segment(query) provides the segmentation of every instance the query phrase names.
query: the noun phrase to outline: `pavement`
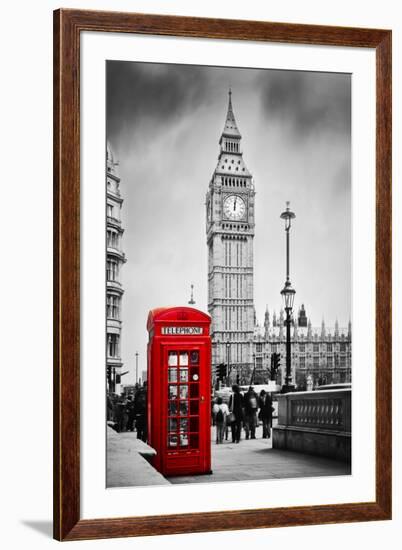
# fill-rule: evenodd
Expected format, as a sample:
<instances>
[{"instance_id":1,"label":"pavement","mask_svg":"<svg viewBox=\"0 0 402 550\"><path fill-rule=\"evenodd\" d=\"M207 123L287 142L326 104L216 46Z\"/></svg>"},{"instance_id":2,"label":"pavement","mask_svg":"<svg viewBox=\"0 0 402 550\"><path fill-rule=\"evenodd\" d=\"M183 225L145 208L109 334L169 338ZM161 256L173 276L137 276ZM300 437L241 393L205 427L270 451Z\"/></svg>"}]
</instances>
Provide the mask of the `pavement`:
<instances>
[{"instance_id":1,"label":"pavement","mask_svg":"<svg viewBox=\"0 0 402 550\"><path fill-rule=\"evenodd\" d=\"M242 438L239 444L233 444L230 439L218 445L215 442L215 428L211 428L212 474L189 476L178 476L166 478L154 469L144 457L154 452L151 447L136 439L136 434L132 432L125 432L118 434L108 427L107 446L107 487L121 487L177 484L256 480L350 475L351 471L350 464L326 458L272 448L272 439L262 439L262 427L258 427L256 433L257 438L253 440L245 440L243 431Z\"/></svg>"},{"instance_id":2,"label":"pavement","mask_svg":"<svg viewBox=\"0 0 402 550\"><path fill-rule=\"evenodd\" d=\"M211 439L212 443L212 474L192 476L168 477L169 482L173 484L196 483L209 483L214 482L276 479L293 478L349 475L351 471L350 464L326 458L289 451L281 450L272 448L272 439L262 439L262 427L258 427L256 433L256 440L244 440L244 432L242 432L242 439L239 444L233 444L230 439L219 445L215 443L215 431L212 427Z\"/></svg>"},{"instance_id":3,"label":"pavement","mask_svg":"<svg viewBox=\"0 0 402 550\"><path fill-rule=\"evenodd\" d=\"M107 426L107 457L106 484L107 488L118 487L140 486L159 485L169 485L169 483L158 471L154 469L144 457L149 457L156 453L152 448L137 438L135 432L127 432L117 433L111 428Z\"/></svg>"}]
</instances>

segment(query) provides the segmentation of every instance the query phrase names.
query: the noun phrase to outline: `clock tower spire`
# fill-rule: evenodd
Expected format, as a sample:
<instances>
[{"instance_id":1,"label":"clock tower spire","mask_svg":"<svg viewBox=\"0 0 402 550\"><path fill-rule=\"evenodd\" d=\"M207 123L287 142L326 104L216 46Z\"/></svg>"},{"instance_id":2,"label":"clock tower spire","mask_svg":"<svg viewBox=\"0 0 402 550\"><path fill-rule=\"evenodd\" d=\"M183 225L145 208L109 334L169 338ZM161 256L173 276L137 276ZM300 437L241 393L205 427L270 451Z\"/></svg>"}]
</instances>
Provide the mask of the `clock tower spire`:
<instances>
[{"instance_id":1,"label":"clock tower spire","mask_svg":"<svg viewBox=\"0 0 402 550\"><path fill-rule=\"evenodd\" d=\"M253 269L254 209L254 186L251 174L245 164L241 147L241 136L235 117L232 102L232 92L229 88L228 108L224 127L219 142L220 147L217 165L210 180L206 198L206 224L208 255L208 309L212 319L212 362L213 366L229 362L232 369L242 377L246 377L248 371L252 369L252 352L254 328Z\"/></svg>"}]
</instances>

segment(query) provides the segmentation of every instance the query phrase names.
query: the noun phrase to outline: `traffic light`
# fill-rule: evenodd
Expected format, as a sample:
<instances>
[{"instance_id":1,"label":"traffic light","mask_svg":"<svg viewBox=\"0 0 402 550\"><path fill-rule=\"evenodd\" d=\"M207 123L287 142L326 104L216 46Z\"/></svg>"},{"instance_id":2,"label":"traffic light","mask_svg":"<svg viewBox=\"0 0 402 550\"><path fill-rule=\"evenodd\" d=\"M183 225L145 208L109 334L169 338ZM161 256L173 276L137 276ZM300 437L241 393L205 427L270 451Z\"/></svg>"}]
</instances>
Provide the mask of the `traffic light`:
<instances>
[{"instance_id":1,"label":"traffic light","mask_svg":"<svg viewBox=\"0 0 402 550\"><path fill-rule=\"evenodd\" d=\"M227 368L226 364L222 363L218 365L217 364L215 372L217 380L219 380L223 381L227 374Z\"/></svg>"},{"instance_id":2,"label":"traffic light","mask_svg":"<svg viewBox=\"0 0 402 550\"><path fill-rule=\"evenodd\" d=\"M280 353L272 353L271 356L271 380L276 380L278 370L280 366L280 360L281 358Z\"/></svg>"}]
</instances>

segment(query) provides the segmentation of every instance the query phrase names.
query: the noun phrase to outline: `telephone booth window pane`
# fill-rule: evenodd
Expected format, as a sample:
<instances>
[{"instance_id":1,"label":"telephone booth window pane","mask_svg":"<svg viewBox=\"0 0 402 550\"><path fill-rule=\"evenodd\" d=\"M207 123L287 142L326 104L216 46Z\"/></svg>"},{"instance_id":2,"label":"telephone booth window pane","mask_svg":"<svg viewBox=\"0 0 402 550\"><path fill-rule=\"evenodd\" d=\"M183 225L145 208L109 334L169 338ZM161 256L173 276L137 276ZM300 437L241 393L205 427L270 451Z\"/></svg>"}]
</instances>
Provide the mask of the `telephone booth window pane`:
<instances>
[{"instance_id":1,"label":"telephone booth window pane","mask_svg":"<svg viewBox=\"0 0 402 550\"><path fill-rule=\"evenodd\" d=\"M199 395L199 386L197 382L196 384L192 384L190 387L190 397L193 398L197 398Z\"/></svg>"},{"instance_id":2,"label":"telephone booth window pane","mask_svg":"<svg viewBox=\"0 0 402 550\"><path fill-rule=\"evenodd\" d=\"M189 410L188 401L180 401L180 415L183 416L187 416Z\"/></svg>"},{"instance_id":3,"label":"telephone booth window pane","mask_svg":"<svg viewBox=\"0 0 402 550\"><path fill-rule=\"evenodd\" d=\"M198 448L199 444L199 438L198 434L190 434L190 444L191 448Z\"/></svg>"},{"instance_id":4,"label":"telephone booth window pane","mask_svg":"<svg viewBox=\"0 0 402 550\"><path fill-rule=\"evenodd\" d=\"M169 415L172 416L177 415L178 412L177 401L170 401L169 404Z\"/></svg>"},{"instance_id":5,"label":"telephone booth window pane","mask_svg":"<svg viewBox=\"0 0 402 550\"><path fill-rule=\"evenodd\" d=\"M187 382L188 380L188 369L186 368L180 368L180 382Z\"/></svg>"},{"instance_id":6,"label":"telephone booth window pane","mask_svg":"<svg viewBox=\"0 0 402 550\"><path fill-rule=\"evenodd\" d=\"M177 382L177 369L175 368L169 368L168 375L168 381L171 382Z\"/></svg>"},{"instance_id":7,"label":"telephone booth window pane","mask_svg":"<svg viewBox=\"0 0 402 550\"><path fill-rule=\"evenodd\" d=\"M178 439L177 434L169 434L168 439L168 446L171 447L176 447L178 444Z\"/></svg>"},{"instance_id":8,"label":"telephone booth window pane","mask_svg":"<svg viewBox=\"0 0 402 550\"><path fill-rule=\"evenodd\" d=\"M168 392L169 398L169 399L173 399L177 398L177 386L173 385L169 385L168 388L169 394Z\"/></svg>"},{"instance_id":9,"label":"telephone booth window pane","mask_svg":"<svg viewBox=\"0 0 402 550\"><path fill-rule=\"evenodd\" d=\"M187 418L183 418L181 419L180 420L180 431L187 432L188 430L188 420Z\"/></svg>"},{"instance_id":10,"label":"telephone booth window pane","mask_svg":"<svg viewBox=\"0 0 402 550\"><path fill-rule=\"evenodd\" d=\"M177 419L175 418L170 418L168 422L168 427L169 431L177 431Z\"/></svg>"},{"instance_id":11,"label":"telephone booth window pane","mask_svg":"<svg viewBox=\"0 0 402 550\"><path fill-rule=\"evenodd\" d=\"M190 414L193 415L198 415L199 411L199 404L198 400L191 400L190 403Z\"/></svg>"},{"instance_id":12,"label":"telephone booth window pane","mask_svg":"<svg viewBox=\"0 0 402 550\"><path fill-rule=\"evenodd\" d=\"M198 432L199 430L199 421L198 417L194 418L190 418L190 431L193 432Z\"/></svg>"},{"instance_id":13,"label":"telephone booth window pane","mask_svg":"<svg viewBox=\"0 0 402 550\"><path fill-rule=\"evenodd\" d=\"M170 351L168 354L168 365L171 366L177 366L177 352L173 351Z\"/></svg>"},{"instance_id":14,"label":"telephone booth window pane","mask_svg":"<svg viewBox=\"0 0 402 550\"><path fill-rule=\"evenodd\" d=\"M190 356L190 361L191 365L194 365L199 363L199 351L191 351Z\"/></svg>"},{"instance_id":15,"label":"telephone booth window pane","mask_svg":"<svg viewBox=\"0 0 402 550\"><path fill-rule=\"evenodd\" d=\"M191 368L191 380L194 381L198 381L199 379L199 369L198 367L195 367Z\"/></svg>"},{"instance_id":16,"label":"telephone booth window pane","mask_svg":"<svg viewBox=\"0 0 402 550\"><path fill-rule=\"evenodd\" d=\"M181 385L180 388L180 399L187 399L188 395L188 386L186 385ZM177 387L176 390L177 392Z\"/></svg>"},{"instance_id":17,"label":"telephone booth window pane","mask_svg":"<svg viewBox=\"0 0 402 550\"><path fill-rule=\"evenodd\" d=\"M185 447L188 446L189 442L188 435L187 433L180 433L180 445L181 447Z\"/></svg>"},{"instance_id":18,"label":"telephone booth window pane","mask_svg":"<svg viewBox=\"0 0 402 550\"><path fill-rule=\"evenodd\" d=\"M188 353L186 352L180 352L180 365L183 366L188 366Z\"/></svg>"}]
</instances>

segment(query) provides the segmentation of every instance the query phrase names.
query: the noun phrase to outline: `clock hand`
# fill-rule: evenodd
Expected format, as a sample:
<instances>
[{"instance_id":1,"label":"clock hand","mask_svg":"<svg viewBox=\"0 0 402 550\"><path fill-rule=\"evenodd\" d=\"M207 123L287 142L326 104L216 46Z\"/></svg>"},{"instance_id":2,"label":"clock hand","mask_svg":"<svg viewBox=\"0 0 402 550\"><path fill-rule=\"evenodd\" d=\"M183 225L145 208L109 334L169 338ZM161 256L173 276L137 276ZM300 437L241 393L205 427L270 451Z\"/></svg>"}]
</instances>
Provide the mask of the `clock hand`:
<instances>
[{"instance_id":1,"label":"clock hand","mask_svg":"<svg viewBox=\"0 0 402 550\"><path fill-rule=\"evenodd\" d=\"M236 211L236 204L237 198L235 198L233 210Z\"/></svg>"}]
</instances>

